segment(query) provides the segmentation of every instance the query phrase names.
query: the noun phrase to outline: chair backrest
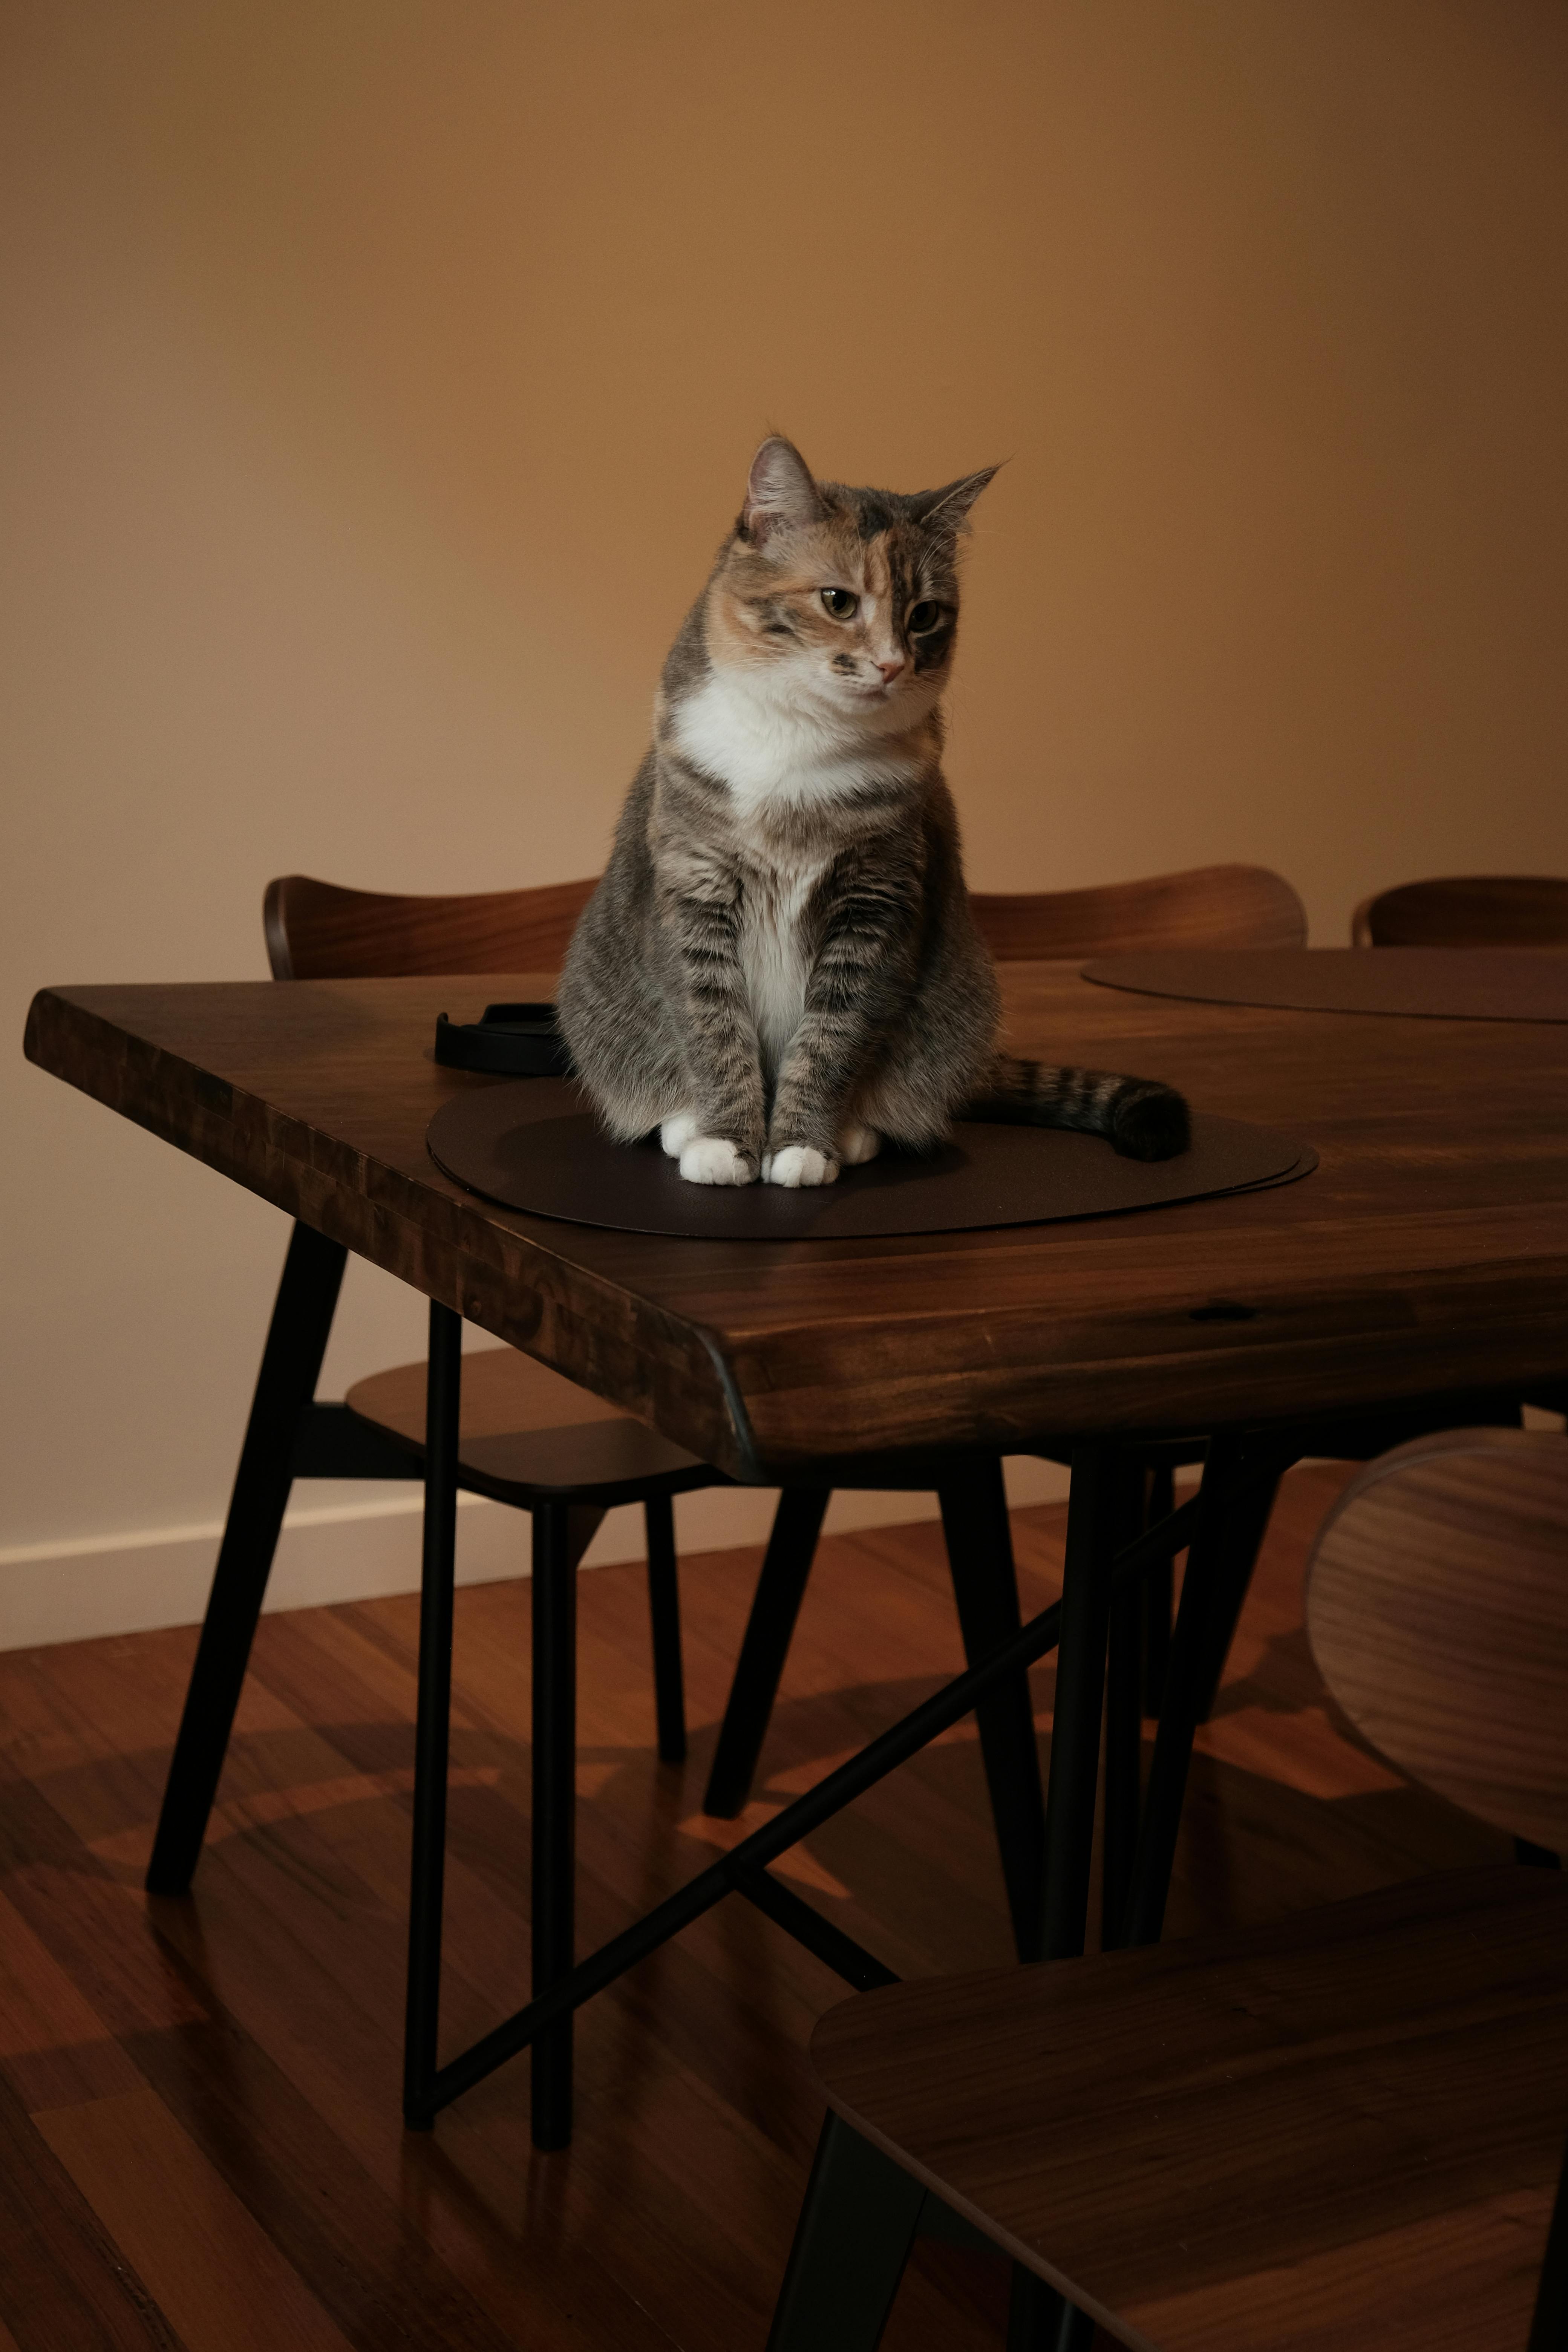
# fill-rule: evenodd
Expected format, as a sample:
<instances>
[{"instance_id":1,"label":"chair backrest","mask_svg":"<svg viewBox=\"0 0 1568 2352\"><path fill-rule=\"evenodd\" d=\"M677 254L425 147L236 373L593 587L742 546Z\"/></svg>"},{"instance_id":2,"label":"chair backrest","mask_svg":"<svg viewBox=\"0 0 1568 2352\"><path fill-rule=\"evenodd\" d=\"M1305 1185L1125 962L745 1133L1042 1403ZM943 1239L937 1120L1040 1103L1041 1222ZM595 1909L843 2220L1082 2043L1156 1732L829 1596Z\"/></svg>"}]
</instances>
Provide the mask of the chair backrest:
<instances>
[{"instance_id":1,"label":"chair backrest","mask_svg":"<svg viewBox=\"0 0 1568 2352\"><path fill-rule=\"evenodd\" d=\"M1243 865L1221 865L1092 888L1023 895L974 893L970 898L978 926L994 959L1002 961L1081 957L1107 951L1127 952L1188 948L1287 949L1304 945L1307 929L1305 910L1291 885L1268 869Z\"/></svg>"},{"instance_id":2,"label":"chair backrest","mask_svg":"<svg viewBox=\"0 0 1568 2352\"><path fill-rule=\"evenodd\" d=\"M595 878L527 889L448 896L399 896L354 890L297 875L277 878L267 887L263 924L274 979L354 978L548 971L558 968L582 909L596 886Z\"/></svg>"},{"instance_id":3,"label":"chair backrest","mask_svg":"<svg viewBox=\"0 0 1568 2352\"><path fill-rule=\"evenodd\" d=\"M1458 877L1412 883L1388 890L1363 901L1352 916L1352 939L1355 946L1568 947L1568 878L1540 877Z\"/></svg>"},{"instance_id":4,"label":"chair backrest","mask_svg":"<svg viewBox=\"0 0 1568 2352\"><path fill-rule=\"evenodd\" d=\"M1308 1572L1306 1608L1309 1640L1326 1684L1352 1722L1381 1754L1420 1782L1497 1827L1556 1852L1568 1851L1568 1433L1468 1429L1418 1440L1375 1460L1349 1486L1319 1535Z\"/></svg>"},{"instance_id":5,"label":"chair backrest","mask_svg":"<svg viewBox=\"0 0 1568 2352\"><path fill-rule=\"evenodd\" d=\"M398 976L555 969L561 961L577 919L595 885L595 879L504 892L447 896L399 896L355 890L298 875L271 881L265 895L264 921L272 974L279 979ZM1289 883L1268 869L1235 864L1080 890L1021 895L973 894L971 902L982 934L998 961L1039 960L1173 948L1285 948L1304 944L1306 914Z\"/></svg>"}]
</instances>

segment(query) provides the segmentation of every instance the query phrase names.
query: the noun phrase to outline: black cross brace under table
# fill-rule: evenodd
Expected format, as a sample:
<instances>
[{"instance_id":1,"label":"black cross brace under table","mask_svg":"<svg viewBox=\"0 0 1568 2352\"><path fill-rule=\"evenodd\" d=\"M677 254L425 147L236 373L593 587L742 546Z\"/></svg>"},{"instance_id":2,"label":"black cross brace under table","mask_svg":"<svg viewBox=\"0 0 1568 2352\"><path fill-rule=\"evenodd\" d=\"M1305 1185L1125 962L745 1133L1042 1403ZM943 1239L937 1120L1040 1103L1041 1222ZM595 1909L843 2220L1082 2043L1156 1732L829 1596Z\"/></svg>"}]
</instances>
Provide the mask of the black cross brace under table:
<instances>
[{"instance_id":1,"label":"black cross brace under table","mask_svg":"<svg viewBox=\"0 0 1568 2352\"><path fill-rule=\"evenodd\" d=\"M767 1866L963 1717L999 1681L1034 1664L1056 1646L1061 1633L1062 1604L1057 1601L1031 1620L1009 1641L933 1695L698 1875L570 1970L504 2022L427 2078L426 2096L410 2102L409 2122L421 2126L731 1893L742 1895L858 1990L896 1982L893 1973L809 1904L771 1876ZM1152 1566L1173 1556L1189 1542L1202 1497L1195 1495L1114 1555L1108 1582L1112 1592L1133 1585Z\"/></svg>"}]
</instances>

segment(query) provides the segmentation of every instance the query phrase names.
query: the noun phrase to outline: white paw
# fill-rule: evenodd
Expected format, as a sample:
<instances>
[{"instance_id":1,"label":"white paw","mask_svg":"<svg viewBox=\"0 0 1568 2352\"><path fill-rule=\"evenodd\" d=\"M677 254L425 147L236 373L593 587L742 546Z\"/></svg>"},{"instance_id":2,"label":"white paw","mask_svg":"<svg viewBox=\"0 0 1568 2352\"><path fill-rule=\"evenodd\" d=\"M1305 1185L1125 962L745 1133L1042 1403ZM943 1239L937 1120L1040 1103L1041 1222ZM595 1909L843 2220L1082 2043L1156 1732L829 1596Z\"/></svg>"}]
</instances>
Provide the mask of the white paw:
<instances>
[{"instance_id":1,"label":"white paw","mask_svg":"<svg viewBox=\"0 0 1568 2352\"><path fill-rule=\"evenodd\" d=\"M660 1147L664 1153L679 1160L685 1151L688 1145L697 1139L700 1129L694 1114L683 1112L663 1121L659 1129Z\"/></svg>"},{"instance_id":2,"label":"white paw","mask_svg":"<svg viewBox=\"0 0 1568 2352\"><path fill-rule=\"evenodd\" d=\"M877 1130L858 1121L850 1120L842 1129L837 1139L837 1152L840 1162L847 1166L860 1166L877 1156L881 1149L882 1138Z\"/></svg>"},{"instance_id":3,"label":"white paw","mask_svg":"<svg viewBox=\"0 0 1568 2352\"><path fill-rule=\"evenodd\" d=\"M816 1187L836 1181L839 1171L839 1163L813 1147L797 1145L785 1147L764 1156L762 1177L765 1182L788 1189Z\"/></svg>"},{"instance_id":4,"label":"white paw","mask_svg":"<svg viewBox=\"0 0 1568 2352\"><path fill-rule=\"evenodd\" d=\"M679 1174L684 1181L700 1184L741 1186L753 1181L755 1171L743 1154L729 1140L721 1138L698 1138L687 1143L679 1155Z\"/></svg>"}]
</instances>

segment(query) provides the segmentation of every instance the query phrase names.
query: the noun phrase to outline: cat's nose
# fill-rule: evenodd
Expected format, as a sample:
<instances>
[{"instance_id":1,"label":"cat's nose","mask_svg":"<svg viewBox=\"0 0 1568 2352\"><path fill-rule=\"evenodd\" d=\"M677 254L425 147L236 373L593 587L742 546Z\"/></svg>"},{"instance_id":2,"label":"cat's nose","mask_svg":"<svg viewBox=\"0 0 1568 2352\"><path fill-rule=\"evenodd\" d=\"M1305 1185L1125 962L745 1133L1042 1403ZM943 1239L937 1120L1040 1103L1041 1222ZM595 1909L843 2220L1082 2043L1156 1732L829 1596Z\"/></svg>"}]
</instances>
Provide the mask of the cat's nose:
<instances>
[{"instance_id":1,"label":"cat's nose","mask_svg":"<svg viewBox=\"0 0 1568 2352\"><path fill-rule=\"evenodd\" d=\"M903 656L897 656L889 660L878 659L876 664L885 685L890 685L907 666Z\"/></svg>"}]
</instances>

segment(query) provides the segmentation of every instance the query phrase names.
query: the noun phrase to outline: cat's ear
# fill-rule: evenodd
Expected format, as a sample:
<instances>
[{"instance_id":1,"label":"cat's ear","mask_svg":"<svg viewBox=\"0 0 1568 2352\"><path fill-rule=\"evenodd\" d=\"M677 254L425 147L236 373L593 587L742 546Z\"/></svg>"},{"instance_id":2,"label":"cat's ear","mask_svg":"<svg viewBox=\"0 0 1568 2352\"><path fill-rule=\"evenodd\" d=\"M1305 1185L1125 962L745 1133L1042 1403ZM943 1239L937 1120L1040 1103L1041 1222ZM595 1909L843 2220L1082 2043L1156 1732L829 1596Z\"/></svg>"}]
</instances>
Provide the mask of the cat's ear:
<instances>
[{"instance_id":1,"label":"cat's ear","mask_svg":"<svg viewBox=\"0 0 1568 2352\"><path fill-rule=\"evenodd\" d=\"M826 510L810 471L799 452L783 436L770 436L760 446L750 468L745 502L738 526L741 537L761 546L771 532L781 527L809 525L822 520Z\"/></svg>"},{"instance_id":2,"label":"cat's ear","mask_svg":"<svg viewBox=\"0 0 1568 2352\"><path fill-rule=\"evenodd\" d=\"M966 526L970 512L977 498L1001 468L993 465L921 496L917 503L917 519L921 526L955 538Z\"/></svg>"}]
</instances>

